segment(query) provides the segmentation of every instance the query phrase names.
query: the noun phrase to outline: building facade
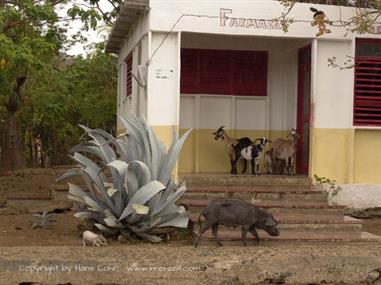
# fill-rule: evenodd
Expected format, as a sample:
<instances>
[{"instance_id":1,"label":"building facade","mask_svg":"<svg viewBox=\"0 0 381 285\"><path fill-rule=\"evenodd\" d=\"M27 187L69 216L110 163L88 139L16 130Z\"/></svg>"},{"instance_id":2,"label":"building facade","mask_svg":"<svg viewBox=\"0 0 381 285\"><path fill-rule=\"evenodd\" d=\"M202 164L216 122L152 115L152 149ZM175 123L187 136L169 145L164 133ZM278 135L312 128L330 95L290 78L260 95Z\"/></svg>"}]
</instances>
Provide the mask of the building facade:
<instances>
[{"instance_id":1,"label":"building facade","mask_svg":"<svg viewBox=\"0 0 381 285\"><path fill-rule=\"evenodd\" d=\"M144 115L164 142L169 143L171 136L171 127L176 126L181 133L190 128L195 128L183 149L179 162L179 172L229 172L230 164L222 143L213 140L212 132L222 125L232 137L266 137L273 140L279 137L285 137L291 128L296 128L300 136L297 146L297 173L312 177L316 175L334 179L348 191L370 197L381 196L381 36L376 34L381 28L381 24L375 22L370 33L363 34L349 33L342 25L357 13L354 8L326 5L296 4L288 16L294 20L287 32L283 31L281 23L276 20L285 9L276 1L232 1L137 0L125 1L121 15L108 41L107 51L118 54L119 81L118 86L118 113L123 114L129 112ZM331 32L318 36L319 29L315 25L311 6L324 13L332 25L326 26ZM334 60L338 67L329 64L329 59Z\"/></svg>"}]
</instances>

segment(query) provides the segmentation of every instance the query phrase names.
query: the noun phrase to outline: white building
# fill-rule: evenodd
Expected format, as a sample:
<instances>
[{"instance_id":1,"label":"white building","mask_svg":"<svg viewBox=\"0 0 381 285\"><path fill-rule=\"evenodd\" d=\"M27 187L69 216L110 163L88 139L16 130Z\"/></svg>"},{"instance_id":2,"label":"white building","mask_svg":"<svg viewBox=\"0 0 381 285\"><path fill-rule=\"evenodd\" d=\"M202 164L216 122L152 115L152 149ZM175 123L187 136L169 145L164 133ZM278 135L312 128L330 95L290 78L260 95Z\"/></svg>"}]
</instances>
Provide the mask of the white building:
<instances>
[{"instance_id":1,"label":"white building","mask_svg":"<svg viewBox=\"0 0 381 285\"><path fill-rule=\"evenodd\" d=\"M194 130L183 151L179 163L179 172L229 172L230 164L222 143L213 140L212 131L224 125L231 136L256 138L264 136L273 140L279 137L285 137L290 128L296 128L301 136L298 142L297 173L311 176L324 176L343 184L346 191L355 191L352 196L381 195L381 35L348 33L338 21L346 21L355 15L355 8L297 3L288 16L294 20L286 34L277 19L285 9L277 1L261 0L222 1L174 0L135 0L126 2L108 42L107 51L119 54L118 113L124 114L128 111L144 114L164 142L171 140L171 126L177 126L181 132L190 128ZM328 28L332 31L316 38L318 27L312 25L314 13L309 10L311 6L323 11L332 23ZM352 68L342 69L329 66L328 59L334 57L340 66L351 57L367 61ZM381 31L381 24L375 23L373 27L374 31ZM141 87L132 75L141 78ZM375 199L366 199L372 204Z\"/></svg>"}]
</instances>

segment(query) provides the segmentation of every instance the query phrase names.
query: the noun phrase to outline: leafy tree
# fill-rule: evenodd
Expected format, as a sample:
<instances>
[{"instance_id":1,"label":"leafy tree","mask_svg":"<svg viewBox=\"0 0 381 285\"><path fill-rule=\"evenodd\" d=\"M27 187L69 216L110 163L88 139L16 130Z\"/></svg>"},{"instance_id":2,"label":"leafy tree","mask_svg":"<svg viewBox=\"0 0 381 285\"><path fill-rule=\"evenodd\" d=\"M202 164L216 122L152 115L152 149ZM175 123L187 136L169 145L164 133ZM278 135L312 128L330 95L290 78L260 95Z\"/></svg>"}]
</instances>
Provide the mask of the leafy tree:
<instances>
[{"instance_id":1,"label":"leafy tree","mask_svg":"<svg viewBox=\"0 0 381 285\"><path fill-rule=\"evenodd\" d=\"M0 60L1 64L0 73L0 102L3 107L3 112L5 116L2 128L4 136L2 140L2 166L6 169L17 169L25 166L22 144L22 131L19 112L27 98L27 94L24 91L33 75L45 66L60 47L62 40L60 28L56 25L57 21L57 16L51 4L40 1L37 5L31 0L19 0L19 1L0 2Z\"/></svg>"},{"instance_id":2,"label":"leafy tree","mask_svg":"<svg viewBox=\"0 0 381 285\"><path fill-rule=\"evenodd\" d=\"M115 64L109 56L97 54L93 59L88 60L93 63L86 66L86 59L76 60L75 68L66 72L58 62L60 49L67 47L72 43L72 39L66 38L66 30L61 24L74 19L80 19L83 23L83 29L96 28L102 19L110 21L116 16L120 2L109 0L114 4L111 12L102 11L98 1L94 0L84 1L86 7L81 7L66 0L0 0L0 143L1 159L0 168L5 169L17 169L25 167L25 158L32 160L33 149L29 148L23 148L23 141L26 146L31 145L30 140L37 136L42 142L42 149L48 153L65 146L66 137L75 138L77 133L74 120L83 117L77 114L83 111L87 122L99 123L102 119L105 126L109 126L114 116L110 117L110 108L94 110L93 117L90 109L100 106L89 100L106 101L102 100L115 91L115 87L110 89L100 98L99 92L94 92L95 87L88 90L83 90L100 82L105 83L105 79L95 78L95 73L105 71L104 65ZM57 13L56 9L60 4L70 5L68 15L60 18ZM80 77L85 82L89 75L92 83L79 82ZM116 81L109 80L104 86L108 87ZM114 95L109 97L111 106L115 100ZM64 117L71 113L75 113L72 119ZM76 75L74 69L83 74ZM99 62L109 59L103 65ZM85 94L90 94L93 98L88 98ZM67 104L71 104L74 108L70 109ZM113 73L116 69L109 66ZM82 102L73 102L74 98ZM68 95L68 90L74 93ZM64 80L71 80L69 84ZM105 87L98 89L105 91Z\"/></svg>"}]
</instances>

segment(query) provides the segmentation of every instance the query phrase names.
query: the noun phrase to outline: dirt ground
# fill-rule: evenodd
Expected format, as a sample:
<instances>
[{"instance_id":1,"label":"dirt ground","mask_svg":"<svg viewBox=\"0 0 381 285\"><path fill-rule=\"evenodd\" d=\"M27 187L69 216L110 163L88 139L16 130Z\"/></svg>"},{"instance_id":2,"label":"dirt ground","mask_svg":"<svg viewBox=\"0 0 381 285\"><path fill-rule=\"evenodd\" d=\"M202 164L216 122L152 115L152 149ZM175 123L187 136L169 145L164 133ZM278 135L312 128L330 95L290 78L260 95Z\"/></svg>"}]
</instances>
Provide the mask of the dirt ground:
<instances>
[{"instance_id":1,"label":"dirt ground","mask_svg":"<svg viewBox=\"0 0 381 285\"><path fill-rule=\"evenodd\" d=\"M122 243L109 239L107 248L91 247L82 247L80 235L82 223L73 216L73 211L54 215L56 220L48 229L31 229L34 218L31 213L17 214L11 211L0 216L0 285L25 284L100 284L108 285L137 284L308 284L339 284L344 285L381 284L381 243L369 243L355 242L349 243L329 242L323 243L283 242L265 241L257 245L251 244L247 247L243 247L240 242L225 242L222 248L216 247L213 242L202 240L198 248L192 248L190 235L158 244L144 242ZM381 220L366 220L365 229L376 234L381 234Z\"/></svg>"},{"instance_id":2,"label":"dirt ground","mask_svg":"<svg viewBox=\"0 0 381 285\"><path fill-rule=\"evenodd\" d=\"M224 247L216 247L214 243L203 240L197 250L191 246L192 237L183 233L171 237L171 241L155 244L144 242L131 242L123 243L113 240L108 240L108 247L82 247L80 235L83 230L84 224L73 216L72 211L55 214L55 220L47 229L34 229L30 226L36 221L32 214L38 209L26 211L0 206L0 285L81 284L117 285L128 284L286 284L333 284L338 285L381 284L381 242L359 242L345 243L335 242L317 243L269 241L262 242L258 245L251 244L247 247L243 247L240 242L224 242ZM18 197L35 195L39 196L48 194L46 185L54 182L56 175L63 169L50 169L42 180L39 172L32 170L14 175L0 176L0 198L10 194ZM381 236L381 219L366 219L364 223L364 230ZM63 209L68 207L59 205Z\"/></svg>"},{"instance_id":3,"label":"dirt ground","mask_svg":"<svg viewBox=\"0 0 381 285\"><path fill-rule=\"evenodd\" d=\"M56 176L62 172L70 167L66 166L64 167L57 167L46 169L28 169L12 172L6 172L0 173L0 201L7 196L18 197L49 197L50 193L50 186L55 183Z\"/></svg>"}]
</instances>

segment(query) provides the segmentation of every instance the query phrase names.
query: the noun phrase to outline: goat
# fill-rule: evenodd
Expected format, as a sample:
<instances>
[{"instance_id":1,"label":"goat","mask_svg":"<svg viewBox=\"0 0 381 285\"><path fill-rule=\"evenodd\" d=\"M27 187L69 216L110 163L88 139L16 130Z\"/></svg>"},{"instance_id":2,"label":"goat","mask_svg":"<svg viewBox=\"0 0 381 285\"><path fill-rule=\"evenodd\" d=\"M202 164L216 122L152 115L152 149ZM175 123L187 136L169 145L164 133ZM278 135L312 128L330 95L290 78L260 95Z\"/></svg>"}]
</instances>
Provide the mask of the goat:
<instances>
[{"instance_id":1,"label":"goat","mask_svg":"<svg viewBox=\"0 0 381 285\"><path fill-rule=\"evenodd\" d=\"M299 135L297 134L295 129L292 129L288 136L288 139L279 138L275 140L272 146L273 157L273 161L280 160L286 161L285 162L285 167L282 173L286 172L286 174L291 175L295 174L294 171L295 162L296 148L296 140Z\"/></svg>"},{"instance_id":2,"label":"goat","mask_svg":"<svg viewBox=\"0 0 381 285\"><path fill-rule=\"evenodd\" d=\"M272 174L273 172L274 163L273 160L273 149L269 150L264 153L264 164L265 174Z\"/></svg>"},{"instance_id":3,"label":"goat","mask_svg":"<svg viewBox=\"0 0 381 285\"><path fill-rule=\"evenodd\" d=\"M219 129L212 133L214 135L214 139L217 140L219 139L223 141L225 145L225 148L229 156L231 163L231 174L237 174L237 167L236 165L241 156L240 154L242 149L252 144L251 138L245 137L239 139L233 138L228 136L224 129L224 126L221 126ZM246 160L244 160L244 168L242 172L243 173L245 173L247 168Z\"/></svg>"},{"instance_id":4,"label":"goat","mask_svg":"<svg viewBox=\"0 0 381 285\"><path fill-rule=\"evenodd\" d=\"M271 141L266 138L259 138L254 141L251 145L242 149L240 153L241 157L245 159L246 160L251 160L252 174L256 175L260 175L259 168L259 162L260 156L267 142L271 143ZM259 141L259 144L256 144L257 141Z\"/></svg>"}]
</instances>

